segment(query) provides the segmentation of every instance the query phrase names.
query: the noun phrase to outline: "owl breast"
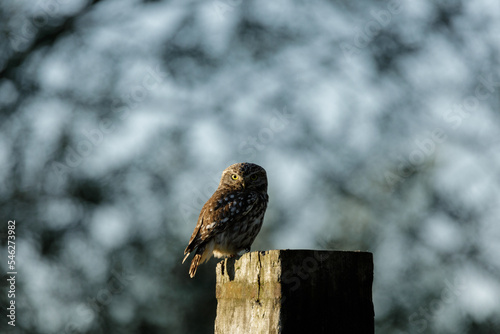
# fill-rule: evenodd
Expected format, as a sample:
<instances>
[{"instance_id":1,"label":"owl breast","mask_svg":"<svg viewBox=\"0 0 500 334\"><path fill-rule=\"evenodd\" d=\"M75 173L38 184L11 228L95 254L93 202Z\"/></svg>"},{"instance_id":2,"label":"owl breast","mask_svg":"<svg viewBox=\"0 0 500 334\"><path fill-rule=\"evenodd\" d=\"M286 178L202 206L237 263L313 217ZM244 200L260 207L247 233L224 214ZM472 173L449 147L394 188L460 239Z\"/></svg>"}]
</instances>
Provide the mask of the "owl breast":
<instances>
[{"instance_id":1,"label":"owl breast","mask_svg":"<svg viewBox=\"0 0 500 334\"><path fill-rule=\"evenodd\" d=\"M233 221L220 233L215 238L214 250L213 253L215 257L221 257L234 255L243 250L249 249L259 232L263 222L264 215L267 205L267 195L259 195L259 199L246 214L239 219ZM234 206L238 207L239 203Z\"/></svg>"}]
</instances>

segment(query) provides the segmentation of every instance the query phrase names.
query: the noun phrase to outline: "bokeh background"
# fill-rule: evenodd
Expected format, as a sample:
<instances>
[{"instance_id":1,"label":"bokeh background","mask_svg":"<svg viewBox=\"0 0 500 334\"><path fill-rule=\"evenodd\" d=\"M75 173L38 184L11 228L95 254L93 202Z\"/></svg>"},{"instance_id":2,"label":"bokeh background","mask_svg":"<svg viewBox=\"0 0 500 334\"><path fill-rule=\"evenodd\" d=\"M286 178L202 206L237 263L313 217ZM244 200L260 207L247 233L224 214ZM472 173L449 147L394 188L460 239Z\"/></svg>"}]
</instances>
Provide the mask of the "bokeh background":
<instances>
[{"instance_id":1,"label":"bokeh background","mask_svg":"<svg viewBox=\"0 0 500 334\"><path fill-rule=\"evenodd\" d=\"M373 251L375 264L373 293L377 333L500 333L500 175L500 5L499 1L405 0L375 1L268 1L212 0L202 1L72 0L20 1L8 0L0 2L0 177L2 308L7 306L7 220L16 219L17 279L17 327L7 326L4 314L0 327L1 333L212 333L215 316L215 259L200 267L196 279L190 279L181 260L200 209L217 186L222 169L235 162L250 161L264 166L268 172L270 201L263 228L252 250L293 248Z\"/></svg>"}]
</instances>

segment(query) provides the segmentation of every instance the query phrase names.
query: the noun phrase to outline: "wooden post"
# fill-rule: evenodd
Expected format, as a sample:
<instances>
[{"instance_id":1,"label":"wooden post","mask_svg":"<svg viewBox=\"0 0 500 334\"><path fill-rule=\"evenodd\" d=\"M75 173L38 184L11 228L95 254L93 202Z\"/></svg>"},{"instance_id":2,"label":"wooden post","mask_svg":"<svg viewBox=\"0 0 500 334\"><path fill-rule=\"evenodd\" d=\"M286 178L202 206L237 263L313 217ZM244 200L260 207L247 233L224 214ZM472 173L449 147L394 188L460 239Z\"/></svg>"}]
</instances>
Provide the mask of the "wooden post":
<instances>
[{"instance_id":1,"label":"wooden post","mask_svg":"<svg viewBox=\"0 0 500 334\"><path fill-rule=\"evenodd\" d=\"M300 250L269 250L271 251L246 253L238 259L231 258L218 263L216 273L217 315L215 325L215 334L280 333L347 333L351 334L362 333L374 333L374 315L372 299L373 257L371 253L361 252Z\"/></svg>"}]
</instances>

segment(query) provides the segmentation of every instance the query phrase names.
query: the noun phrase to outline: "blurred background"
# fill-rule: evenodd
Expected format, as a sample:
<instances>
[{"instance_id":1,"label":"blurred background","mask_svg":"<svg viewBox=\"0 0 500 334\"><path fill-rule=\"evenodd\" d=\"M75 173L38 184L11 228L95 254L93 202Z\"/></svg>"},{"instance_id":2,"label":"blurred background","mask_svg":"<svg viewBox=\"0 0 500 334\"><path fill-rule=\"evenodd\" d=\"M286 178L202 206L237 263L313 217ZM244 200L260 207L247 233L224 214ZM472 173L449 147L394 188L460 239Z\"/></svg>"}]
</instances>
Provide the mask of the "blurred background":
<instances>
[{"instance_id":1,"label":"blurred background","mask_svg":"<svg viewBox=\"0 0 500 334\"><path fill-rule=\"evenodd\" d=\"M197 1L78 0L4 1L0 3L0 180L2 307L7 306L7 221L16 219L17 316L15 329L1 321L0 333L212 333L215 316L215 259L200 267L194 280L188 277L188 265L180 263L201 207L217 187L222 170L233 163L247 161L262 165L268 171L270 201L263 228L252 250L295 248L373 251L375 264L373 295L377 333L500 333L500 190L500 2L492 0L468 1L435 0L417 1L261 1L217 0Z\"/></svg>"}]
</instances>

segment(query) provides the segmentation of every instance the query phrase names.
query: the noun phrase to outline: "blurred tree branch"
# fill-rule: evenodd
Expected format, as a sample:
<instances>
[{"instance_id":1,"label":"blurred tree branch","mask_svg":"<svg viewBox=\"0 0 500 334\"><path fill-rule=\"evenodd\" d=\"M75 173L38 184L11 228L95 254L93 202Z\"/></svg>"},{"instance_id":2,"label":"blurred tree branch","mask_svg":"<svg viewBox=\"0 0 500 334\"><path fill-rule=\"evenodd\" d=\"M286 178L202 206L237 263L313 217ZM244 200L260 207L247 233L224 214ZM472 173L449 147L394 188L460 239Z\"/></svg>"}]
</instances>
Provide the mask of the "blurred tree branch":
<instances>
[{"instance_id":1,"label":"blurred tree branch","mask_svg":"<svg viewBox=\"0 0 500 334\"><path fill-rule=\"evenodd\" d=\"M16 82L16 79L14 73L16 69L23 65L28 57L31 55L37 50L43 47L52 45L63 35L74 30L75 21L79 17L89 12L97 3L102 2L102 0L91 0L83 9L73 14L62 19L61 24L55 26L51 26L47 24L37 30L36 35L25 50L18 52L11 50L10 55L4 67L0 72L0 77L10 79ZM30 21L34 20L33 16Z\"/></svg>"}]
</instances>

